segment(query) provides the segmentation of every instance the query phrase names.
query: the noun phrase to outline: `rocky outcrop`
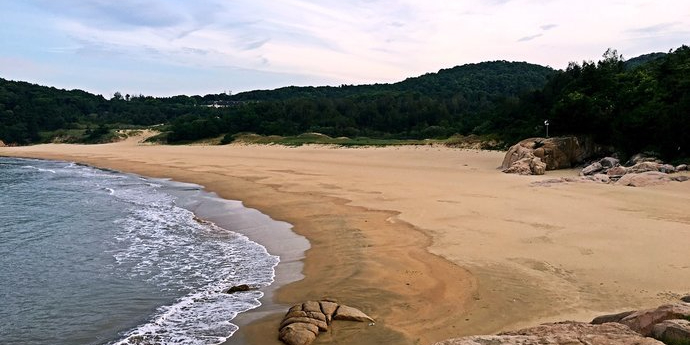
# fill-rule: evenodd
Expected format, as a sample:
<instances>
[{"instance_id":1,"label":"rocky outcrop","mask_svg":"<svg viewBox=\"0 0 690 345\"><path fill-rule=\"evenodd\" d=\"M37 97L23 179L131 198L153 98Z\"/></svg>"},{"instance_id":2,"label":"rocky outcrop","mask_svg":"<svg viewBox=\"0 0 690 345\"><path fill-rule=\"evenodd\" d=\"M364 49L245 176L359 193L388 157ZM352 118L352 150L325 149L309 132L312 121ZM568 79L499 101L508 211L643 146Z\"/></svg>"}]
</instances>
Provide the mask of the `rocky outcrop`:
<instances>
[{"instance_id":1,"label":"rocky outcrop","mask_svg":"<svg viewBox=\"0 0 690 345\"><path fill-rule=\"evenodd\" d=\"M231 294L238 292L244 292L252 290L254 290L257 288L253 288L248 285L244 284L240 284L242 285L233 286L226 291L226 293Z\"/></svg>"},{"instance_id":2,"label":"rocky outcrop","mask_svg":"<svg viewBox=\"0 0 690 345\"><path fill-rule=\"evenodd\" d=\"M623 176L615 183L618 185L624 186L639 187L643 187L655 185L664 184L673 181L683 182L684 178L683 176L673 177L668 174L656 171L648 171L641 173L630 173Z\"/></svg>"},{"instance_id":3,"label":"rocky outcrop","mask_svg":"<svg viewBox=\"0 0 690 345\"><path fill-rule=\"evenodd\" d=\"M615 323L608 323L597 325L575 322L545 324L535 327L529 328L514 332L509 332L487 336L474 336L452 339L436 343L435 345L559 345L567 344L572 345L663 345L663 343L653 339L643 337L626 326Z\"/></svg>"},{"instance_id":4,"label":"rocky outcrop","mask_svg":"<svg viewBox=\"0 0 690 345\"><path fill-rule=\"evenodd\" d=\"M643 310L637 311L627 316L619 321L618 322L627 326L633 330L645 336L650 336L655 325L667 320L682 319L690 319L690 303L681 302L680 303L664 305L657 308Z\"/></svg>"},{"instance_id":5,"label":"rocky outcrop","mask_svg":"<svg viewBox=\"0 0 690 345\"><path fill-rule=\"evenodd\" d=\"M517 173L524 174L526 165L537 165L533 158L538 158L540 162L544 164L544 170L550 170L570 168L576 165L580 164L593 155L594 151L591 145L583 145L579 139L575 137L558 137L554 138L532 138L523 140L510 148L504 158L501 168L505 173ZM519 164L522 168L512 168L514 164ZM532 174L535 172L530 168Z\"/></svg>"},{"instance_id":6,"label":"rocky outcrop","mask_svg":"<svg viewBox=\"0 0 690 345\"><path fill-rule=\"evenodd\" d=\"M683 319L678 319L674 320L667 320L655 325L652 330L652 336L657 339L667 344L690 344L690 321Z\"/></svg>"},{"instance_id":7,"label":"rocky outcrop","mask_svg":"<svg viewBox=\"0 0 690 345\"><path fill-rule=\"evenodd\" d=\"M546 164L542 162L539 158L533 157L525 157L515 162L509 167L502 170L505 173L524 175L544 175L546 168Z\"/></svg>"},{"instance_id":8,"label":"rocky outcrop","mask_svg":"<svg viewBox=\"0 0 690 345\"><path fill-rule=\"evenodd\" d=\"M310 301L290 307L280 325L279 339L289 345L307 345L312 343L320 332L326 332L332 320L343 320L350 321L369 322L374 323L373 319L358 309L344 305L340 305L334 301L326 300L320 301Z\"/></svg>"}]
</instances>

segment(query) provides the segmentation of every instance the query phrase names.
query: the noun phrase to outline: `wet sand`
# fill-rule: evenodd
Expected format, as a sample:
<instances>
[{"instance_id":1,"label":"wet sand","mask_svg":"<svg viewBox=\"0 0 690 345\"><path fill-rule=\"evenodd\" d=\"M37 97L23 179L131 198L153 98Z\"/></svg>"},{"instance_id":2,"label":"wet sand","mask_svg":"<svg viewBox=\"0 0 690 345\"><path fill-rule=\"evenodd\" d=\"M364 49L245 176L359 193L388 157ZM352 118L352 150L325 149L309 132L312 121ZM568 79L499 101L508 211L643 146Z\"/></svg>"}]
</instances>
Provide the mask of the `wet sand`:
<instances>
[{"instance_id":1,"label":"wet sand","mask_svg":"<svg viewBox=\"0 0 690 345\"><path fill-rule=\"evenodd\" d=\"M690 258L686 253L690 237L690 182L643 188L577 183L535 187L531 182L575 173L568 171L549 172L546 176L532 177L505 175L496 169L502 160L503 152L471 151L428 146L348 149L313 146L294 148L271 146L161 146L141 145L133 138L125 142L103 145L45 145L17 148L0 148L0 155L70 160L145 175L201 184L225 199L242 200L247 206L294 225L294 230L312 243L303 260L304 279L279 288L272 296L274 303L237 319L244 326L228 344L277 344L277 325L287 306L311 299L330 297L363 310L378 320L376 325L337 323L331 332L321 335L315 343L428 344L455 336L496 332L561 319L589 320L597 314L653 306L689 292Z\"/></svg>"}]
</instances>

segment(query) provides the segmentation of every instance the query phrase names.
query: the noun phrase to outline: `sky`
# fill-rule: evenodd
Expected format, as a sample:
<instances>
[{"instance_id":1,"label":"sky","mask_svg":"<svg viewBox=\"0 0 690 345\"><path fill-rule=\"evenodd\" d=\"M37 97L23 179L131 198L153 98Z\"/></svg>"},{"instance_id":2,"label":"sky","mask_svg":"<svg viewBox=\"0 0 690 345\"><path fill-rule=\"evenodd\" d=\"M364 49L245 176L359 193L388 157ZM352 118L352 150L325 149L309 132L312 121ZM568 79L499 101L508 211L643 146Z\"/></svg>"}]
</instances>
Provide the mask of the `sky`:
<instances>
[{"instance_id":1,"label":"sky","mask_svg":"<svg viewBox=\"0 0 690 345\"><path fill-rule=\"evenodd\" d=\"M463 64L497 60L524 61L564 69L570 61L597 61L609 46L628 58L652 52L667 52L690 42L690 1L684 0L355 0L0 0L0 78L25 81L65 89L80 89L109 97L115 92L160 96L230 93L287 86L359 84L393 82Z\"/></svg>"}]
</instances>

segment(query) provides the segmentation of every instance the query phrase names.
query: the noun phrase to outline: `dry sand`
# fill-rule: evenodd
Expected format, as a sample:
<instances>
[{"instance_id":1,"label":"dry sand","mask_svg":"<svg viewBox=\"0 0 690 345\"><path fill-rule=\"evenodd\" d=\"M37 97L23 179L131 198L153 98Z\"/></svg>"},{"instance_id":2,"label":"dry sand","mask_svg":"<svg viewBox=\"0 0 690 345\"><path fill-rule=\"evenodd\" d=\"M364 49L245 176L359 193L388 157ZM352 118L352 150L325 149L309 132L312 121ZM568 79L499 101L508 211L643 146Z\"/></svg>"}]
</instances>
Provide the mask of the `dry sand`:
<instances>
[{"instance_id":1,"label":"dry sand","mask_svg":"<svg viewBox=\"0 0 690 345\"><path fill-rule=\"evenodd\" d=\"M654 306L690 292L690 182L643 188L579 183L534 187L531 182L575 173L563 170L538 177L506 175L496 169L503 157L503 152L465 151L432 146L341 149L319 146L292 148L272 146L157 146L137 144L138 137L119 143L93 146L52 144L17 148L0 148L0 155L64 159L156 177L164 177L201 184L223 197L240 200L274 218L292 223L296 232L309 238L312 246L304 262L305 279L279 288L273 299L285 305L329 296L366 311L379 321L375 326L341 323L315 343L428 344L454 336L495 332L554 320L571 319L587 321L597 314ZM277 344L277 324L282 314L272 310L267 317L244 328L231 343Z\"/></svg>"}]
</instances>

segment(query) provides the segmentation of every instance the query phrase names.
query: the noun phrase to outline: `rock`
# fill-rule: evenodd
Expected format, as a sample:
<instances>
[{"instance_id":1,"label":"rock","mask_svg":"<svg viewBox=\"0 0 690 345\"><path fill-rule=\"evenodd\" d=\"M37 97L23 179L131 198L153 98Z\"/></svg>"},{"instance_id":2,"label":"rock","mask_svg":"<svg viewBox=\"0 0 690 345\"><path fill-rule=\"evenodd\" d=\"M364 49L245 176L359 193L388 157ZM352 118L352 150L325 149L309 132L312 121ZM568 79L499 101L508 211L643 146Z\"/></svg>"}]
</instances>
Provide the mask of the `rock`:
<instances>
[{"instance_id":1,"label":"rock","mask_svg":"<svg viewBox=\"0 0 690 345\"><path fill-rule=\"evenodd\" d=\"M592 176L587 176L587 179L594 182L608 184L610 181L610 179L608 175L599 173Z\"/></svg>"},{"instance_id":2,"label":"rock","mask_svg":"<svg viewBox=\"0 0 690 345\"><path fill-rule=\"evenodd\" d=\"M675 173L676 171L675 167L673 165L667 164L663 164L658 167L658 169L659 171L665 173Z\"/></svg>"},{"instance_id":3,"label":"rock","mask_svg":"<svg viewBox=\"0 0 690 345\"><path fill-rule=\"evenodd\" d=\"M328 330L328 324L324 321L308 317L291 317L289 318L285 318L281 323L279 327L281 329L288 325L296 323L308 323L317 326L320 331L325 332Z\"/></svg>"},{"instance_id":4,"label":"rock","mask_svg":"<svg viewBox=\"0 0 690 345\"><path fill-rule=\"evenodd\" d=\"M299 304L292 307L288 310L288 314L295 311L302 311L303 309L303 305L301 304Z\"/></svg>"},{"instance_id":5,"label":"rock","mask_svg":"<svg viewBox=\"0 0 690 345\"><path fill-rule=\"evenodd\" d=\"M567 345L663 345L659 341L649 338L645 338L639 334L632 331L626 326L615 323L608 323L597 325L575 322L565 322L563 323L546 324L514 332L508 332L491 336L473 336L448 340L436 343L435 345Z\"/></svg>"},{"instance_id":6,"label":"rock","mask_svg":"<svg viewBox=\"0 0 690 345\"><path fill-rule=\"evenodd\" d=\"M605 168L599 162L595 162L584 168L581 172L581 174L586 176L588 175L592 175L600 172Z\"/></svg>"},{"instance_id":7,"label":"rock","mask_svg":"<svg viewBox=\"0 0 690 345\"><path fill-rule=\"evenodd\" d=\"M311 327L314 326L309 324L300 323L298 324L291 324L281 329L279 333L279 339L285 343L289 345L309 345L315 340L317 335L313 332Z\"/></svg>"},{"instance_id":8,"label":"rock","mask_svg":"<svg viewBox=\"0 0 690 345\"><path fill-rule=\"evenodd\" d=\"M600 324L612 322L618 322L629 315L635 312L636 311L625 311L627 312L623 312L615 314L611 314L599 316L593 319L590 323L593 324Z\"/></svg>"},{"instance_id":9,"label":"rock","mask_svg":"<svg viewBox=\"0 0 690 345\"><path fill-rule=\"evenodd\" d=\"M644 172L653 171L658 172L660 169L661 164L654 162L640 162L628 168L628 173L640 173Z\"/></svg>"},{"instance_id":10,"label":"rock","mask_svg":"<svg viewBox=\"0 0 690 345\"><path fill-rule=\"evenodd\" d=\"M603 168L607 169L615 167L620 165L620 161L618 159L611 157L606 157L602 159L598 162Z\"/></svg>"},{"instance_id":11,"label":"rock","mask_svg":"<svg viewBox=\"0 0 690 345\"><path fill-rule=\"evenodd\" d=\"M338 304L333 302L327 301L320 301L319 304L320 304L322 313L325 315L327 323L330 324L332 320L334 314L338 307Z\"/></svg>"},{"instance_id":12,"label":"rock","mask_svg":"<svg viewBox=\"0 0 690 345\"><path fill-rule=\"evenodd\" d=\"M539 158L546 166L545 170L551 170L569 168L582 163L586 159L592 156L594 152L593 146L575 137L557 137L555 138L532 138L523 140L510 148L504 158L501 169L505 170L509 168L516 162L524 158Z\"/></svg>"},{"instance_id":13,"label":"rock","mask_svg":"<svg viewBox=\"0 0 690 345\"><path fill-rule=\"evenodd\" d=\"M306 317L314 319L321 321L326 321L326 316L322 313L321 312L293 311L294 312L289 312L284 318L284 319L288 319L294 317Z\"/></svg>"},{"instance_id":14,"label":"rock","mask_svg":"<svg viewBox=\"0 0 690 345\"><path fill-rule=\"evenodd\" d=\"M355 308L344 305L340 305L336 311L333 317L334 320L345 320L349 321L370 322L374 322L374 319L373 319L361 311Z\"/></svg>"},{"instance_id":15,"label":"rock","mask_svg":"<svg viewBox=\"0 0 690 345\"><path fill-rule=\"evenodd\" d=\"M546 164L542 162L539 158L533 157L527 157L515 162L508 168L503 170L504 173L509 173L523 175L544 175L546 168Z\"/></svg>"},{"instance_id":16,"label":"rock","mask_svg":"<svg viewBox=\"0 0 690 345\"><path fill-rule=\"evenodd\" d=\"M667 320L655 325L652 330L652 336L656 339L668 344L690 344L690 321L683 319L678 319L674 320Z\"/></svg>"},{"instance_id":17,"label":"rock","mask_svg":"<svg viewBox=\"0 0 690 345\"><path fill-rule=\"evenodd\" d=\"M664 321L674 319L686 319L690 318L690 304L684 303L677 303L675 304L663 305L657 308L637 311L627 316L619 321L622 324L626 325L635 331L645 336L650 336L655 325Z\"/></svg>"},{"instance_id":18,"label":"rock","mask_svg":"<svg viewBox=\"0 0 690 345\"><path fill-rule=\"evenodd\" d=\"M682 297L680 300L687 303L690 303L690 295L689 295Z\"/></svg>"},{"instance_id":19,"label":"rock","mask_svg":"<svg viewBox=\"0 0 690 345\"><path fill-rule=\"evenodd\" d=\"M616 184L624 186L641 187L649 186L654 185L662 184L675 180L667 174L656 171L648 171L641 173L629 173L621 177L616 183Z\"/></svg>"},{"instance_id":20,"label":"rock","mask_svg":"<svg viewBox=\"0 0 690 345\"><path fill-rule=\"evenodd\" d=\"M333 320L361 321L362 322L374 322L374 320L359 310L348 306L340 305L333 300L323 300L319 301L308 301L304 303L296 305L290 308L279 326L279 339L289 345L307 345L314 341L319 333L328 331L328 327Z\"/></svg>"},{"instance_id":21,"label":"rock","mask_svg":"<svg viewBox=\"0 0 690 345\"><path fill-rule=\"evenodd\" d=\"M679 165L675 167L676 171L680 172L681 171L687 171L688 169L687 170L687 166L686 164L682 164L680 165Z\"/></svg>"},{"instance_id":22,"label":"rock","mask_svg":"<svg viewBox=\"0 0 690 345\"><path fill-rule=\"evenodd\" d=\"M514 162L511 166L507 168L502 170L502 172L512 174L527 175L531 175L532 171L530 167L530 164L533 158L526 157Z\"/></svg>"},{"instance_id":23,"label":"rock","mask_svg":"<svg viewBox=\"0 0 690 345\"><path fill-rule=\"evenodd\" d=\"M0 142L0 147L5 147L6 145L1 139Z\"/></svg>"},{"instance_id":24,"label":"rock","mask_svg":"<svg viewBox=\"0 0 690 345\"><path fill-rule=\"evenodd\" d=\"M320 331L319 332L319 328L315 325L308 323L292 323L282 328L281 331L288 329L299 330L306 330L314 334L314 335L318 335Z\"/></svg>"},{"instance_id":25,"label":"rock","mask_svg":"<svg viewBox=\"0 0 690 345\"><path fill-rule=\"evenodd\" d=\"M226 293L231 294L237 292L241 292L253 290L251 287L245 284L240 284L242 285L232 286L228 291L227 289Z\"/></svg>"},{"instance_id":26,"label":"rock","mask_svg":"<svg viewBox=\"0 0 690 345\"><path fill-rule=\"evenodd\" d=\"M684 182L690 180L690 177L682 175L680 176L676 176L672 178L673 181L682 182Z\"/></svg>"},{"instance_id":27,"label":"rock","mask_svg":"<svg viewBox=\"0 0 690 345\"><path fill-rule=\"evenodd\" d=\"M609 168L606 173L609 177L615 178L618 177L618 178L628 173L627 168L626 168L622 166L617 166L615 167Z\"/></svg>"},{"instance_id":28,"label":"rock","mask_svg":"<svg viewBox=\"0 0 690 345\"><path fill-rule=\"evenodd\" d=\"M530 168L532 172L533 175L544 175L546 170L546 164L542 162L540 158L533 158L531 162L530 163Z\"/></svg>"},{"instance_id":29,"label":"rock","mask_svg":"<svg viewBox=\"0 0 690 345\"><path fill-rule=\"evenodd\" d=\"M626 166L632 166L642 162L651 162L660 163L662 162L653 156L647 154L641 153L637 153L639 154L634 155L626 162Z\"/></svg>"},{"instance_id":30,"label":"rock","mask_svg":"<svg viewBox=\"0 0 690 345\"><path fill-rule=\"evenodd\" d=\"M313 301L308 301L302 304L303 308L304 311L321 312L321 310L319 302Z\"/></svg>"}]
</instances>

